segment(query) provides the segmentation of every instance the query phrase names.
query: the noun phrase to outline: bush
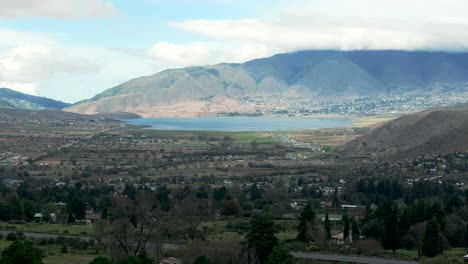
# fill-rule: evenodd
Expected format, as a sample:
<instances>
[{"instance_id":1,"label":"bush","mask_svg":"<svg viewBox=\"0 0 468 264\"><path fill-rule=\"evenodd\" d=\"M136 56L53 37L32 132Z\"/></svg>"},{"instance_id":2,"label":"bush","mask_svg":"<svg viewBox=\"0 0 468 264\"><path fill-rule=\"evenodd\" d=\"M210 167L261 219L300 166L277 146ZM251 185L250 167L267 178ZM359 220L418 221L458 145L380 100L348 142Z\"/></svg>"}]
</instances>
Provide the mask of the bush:
<instances>
[{"instance_id":1,"label":"bush","mask_svg":"<svg viewBox=\"0 0 468 264\"><path fill-rule=\"evenodd\" d=\"M16 241L17 239L17 237L15 233L11 232L7 234L6 239L9 241Z\"/></svg>"},{"instance_id":2,"label":"bush","mask_svg":"<svg viewBox=\"0 0 468 264\"><path fill-rule=\"evenodd\" d=\"M24 240L25 238L25 236L23 232L19 231L17 231L16 234L17 240Z\"/></svg>"},{"instance_id":3,"label":"bush","mask_svg":"<svg viewBox=\"0 0 468 264\"><path fill-rule=\"evenodd\" d=\"M108 259L102 256L99 256L97 257L90 262L89 264L112 264L112 262Z\"/></svg>"},{"instance_id":4,"label":"bush","mask_svg":"<svg viewBox=\"0 0 468 264\"><path fill-rule=\"evenodd\" d=\"M26 241L14 241L2 254L1 263L9 263L13 264L17 263L26 264L42 264L42 252L38 249L33 247L31 243Z\"/></svg>"},{"instance_id":5,"label":"bush","mask_svg":"<svg viewBox=\"0 0 468 264\"><path fill-rule=\"evenodd\" d=\"M66 245L63 245L62 250L61 248L61 253L65 254L68 253L68 249Z\"/></svg>"}]
</instances>

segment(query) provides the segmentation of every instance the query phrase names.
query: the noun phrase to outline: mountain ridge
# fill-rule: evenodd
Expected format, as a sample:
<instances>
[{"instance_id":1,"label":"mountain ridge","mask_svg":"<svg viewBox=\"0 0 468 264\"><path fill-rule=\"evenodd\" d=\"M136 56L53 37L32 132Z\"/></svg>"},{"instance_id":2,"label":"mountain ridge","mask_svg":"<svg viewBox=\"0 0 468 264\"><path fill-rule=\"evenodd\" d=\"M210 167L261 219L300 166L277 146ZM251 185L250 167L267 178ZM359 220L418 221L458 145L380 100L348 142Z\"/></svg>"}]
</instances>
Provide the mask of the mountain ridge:
<instances>
[{"instance_id":1,"label":"mountain ridge","mask_svg":"<svg viewBox=\"0 0 468 264\"><path fill-rule=\"evenodd\" d=\"M55 100L43 97L35 96L23 93L7 88L0 88L0 108L26 109L34 110L45 109L62 109L66 107L70 106L70 104Z\"/></svg>"},{"instance_id":2,"label":"mountain ridge","mask_svg":"<svg viewBox=\"0 0 468 264\"><path fill-rule=\"evenodd\" d=\"M95 113L121 111L132 112L145 115L163 108L183 103L196 105L198 112L223 112L223 103L206 102L205 98L226 98L239 101L245 97L260 97L279 96L287 98L344 98L375 95L399 90L410 91L416 89L428 89L436 84L442 84L448 86L464 84L468 83L468 53L458 53L415 51L328 51L305 51L275 55L268 58L257 59L240 64L224 63L206 66L196 66L165 70L155 74L132 79L122 84L106 90L90 99L74 105L67 110L71 111L91 114ZM232 108L241 107L239 102L229 106Z\"/></svg>"}]
</instances>

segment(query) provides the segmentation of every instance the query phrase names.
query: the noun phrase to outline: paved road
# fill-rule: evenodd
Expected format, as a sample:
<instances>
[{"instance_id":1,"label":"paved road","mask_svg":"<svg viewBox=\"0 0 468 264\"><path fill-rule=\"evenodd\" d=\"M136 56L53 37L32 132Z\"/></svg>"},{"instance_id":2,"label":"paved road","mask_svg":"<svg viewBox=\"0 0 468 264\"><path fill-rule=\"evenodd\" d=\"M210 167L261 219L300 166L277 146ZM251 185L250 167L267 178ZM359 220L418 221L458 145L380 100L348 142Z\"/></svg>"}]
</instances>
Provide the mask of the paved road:
<instances>
[{"instance_id":1,"label":"paved road","mask_svg":"<svg viewBox=\"0 0 468 264\"><path fill-rule=\"evenodd\" d=\"M291 252L292 255L298 258L309 259L329 261L340 262L352 263L373 264L417 264L417 262L411 261L405 261L388 259L369 257L358 257L342 255L330 255L317 253L295 252Z\"/></svg>"},{"instance_id":2,"label":"paved road","mask_svg":"<svg viewBox=\"0 0 468 264\"><path fill-rule=\"evenodd\" d=\"M78 238L89 241L90 240L96 239L92 237L80 236L61 235L57 234L37 233L27 232L23 232L23 233L26 237L37 238L57 238L58 236L68 238ZM162 243L161 246L164 249L174 250L178 249L182 246L178 244L168 243ZM12 231L4 230L0 230L0 234L4 236L11 232L16 233L16 231L10 230Z\"/></svg>"}]
</instances>

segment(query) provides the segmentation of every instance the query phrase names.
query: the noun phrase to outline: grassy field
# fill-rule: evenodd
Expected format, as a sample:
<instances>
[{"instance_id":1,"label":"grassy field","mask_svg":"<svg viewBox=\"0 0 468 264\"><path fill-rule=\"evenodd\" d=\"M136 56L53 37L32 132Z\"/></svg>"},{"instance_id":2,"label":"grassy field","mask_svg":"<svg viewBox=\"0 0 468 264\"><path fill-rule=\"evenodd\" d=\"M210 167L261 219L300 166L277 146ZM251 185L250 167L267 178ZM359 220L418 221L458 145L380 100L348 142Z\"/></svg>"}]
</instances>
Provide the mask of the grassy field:
<instances>
[{"instance_id":1,"label":"grassy field","mask_svg":"<svg viewBox=\"0 0 468 264\"><path fill-rule=\"evenodd\" d=\"M90 262L95 258L98 256L94 255L86 255L66 254L60 254L58 255L51 255L47 256L43 259L43 263L46 264L86 264Z\"/></svg>"},{"instance_id":2,"label":"grassy field","mask_svg":"<svg viewBox=\"0 0 468 264\"><path fill-rule=\"evenodd\" d=\"M15 224L1 223L0 229L4 230L8 230L13 232L18 231L24 232L41 233L53 234L62 235L87 236L93 236L93 229L91 225L74 225L52 224L37 224L33 223L25 224Z\"/></svg>"}]
</instances>

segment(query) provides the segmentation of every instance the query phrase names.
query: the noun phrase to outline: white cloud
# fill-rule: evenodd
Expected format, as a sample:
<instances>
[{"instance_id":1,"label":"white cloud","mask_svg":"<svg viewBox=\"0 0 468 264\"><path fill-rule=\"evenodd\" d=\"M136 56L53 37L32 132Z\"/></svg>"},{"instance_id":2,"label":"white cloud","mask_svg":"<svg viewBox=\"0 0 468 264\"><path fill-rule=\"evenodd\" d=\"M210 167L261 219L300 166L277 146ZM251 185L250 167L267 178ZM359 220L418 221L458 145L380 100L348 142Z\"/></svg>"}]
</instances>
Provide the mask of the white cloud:
<instances>
[{"instance_id":1,"label":"white cloud","mask_svg":"<svg viewBox=\"0 0 468 264\"><path fill-rule=\"evenodd\" d=\"M235 41L252 44L260 44L274 47L286 51L302 49L337 49L341 50L362 49L402 49L406 50L423 49L468 49L468 24L462 24L438 21L400 20L392 20L383 18L333 17L321 15L299 17L298 15L275 20L221 20L217 21L200 19L196 20L186 20L170 24L177 28L221 41Z\"/></svg>"},{"instance_id":2,"label":"white cloud","mask_svg":"<svg viewBox=\"0 0 468 264\"><path fill-rule=\"evenodd\" d=\"M464 0L415 0L411 1L403 0L386 1L380 0L318 0L314 1L302 0L292 0L287 3L275 0L260 17L255 19L231 19L221 20L191 19L168 23L172 27L207 38L207 42L174 44L163 42L158 43L148 52L157 60L176 65L191 65L224 62L237 62L278 53L309 49L325 49L348 50L368 49L435 50L468 50L468 3Z\"/></svg>"},{"instance_id":3,"label":"white cloud","mask_svg":"<svg viewBox=\"0 0 468 264\"><path fill-rule=\"evenodd\" d=\"M41 82L50 78L57 74L68 73L90 73L98 71L98 67L78 57L72 55L61 47L48 45L36 44L30 44L28 45L22 45L6 50L0 57L0 86L5 87L11 87L20 91L33 94L37 94L37 88Z\"/></svg>"},{"instance_id":4,"label":"white cloud","mask_svg":"<svg viewBox=\"0 0 468 264\"><path fill-rule=\"evenodd\" d=\"M271 54L271 49L263 45L245 45L237 43L200 42L191 42L182 44L178 44L166 42L158 42L149 50L148 54L157 61L161 68L191 66L213 64L221 62L238 63L257 57L267 56Z\"/></svg>"},{"instance_id":5,"label":"white cloud","mask_svg":"<svg viewBox=\"0 0 468 264\"><path fill-rule=\"evenodd\" d=\"M5 39L8 43L0 43L0 87L7 87L18 91L52 98L68 102L72 102L91 97L103 90L119 84L129 79L153 72L153 65L149 59L141 56L131 55L115 49L96 48L74 45L66 45L49 34L22 32L6 29L0 29L0 33L5 32L8 36L0 35L0 42ZM19 38L7 39L15 36Z\"/></svg>"},{"instance_id":6,"label":"white cloud","mask_svg":"<svg viewBox=\"0 0 468 264\"><path fill-rule=\"evenodd\" d=\"M66 19L74 19L88 17L96 17L109 16L117 13L117 10L111 2L107 0L0 0L0 18L12 18L35 17L46 17Z\"/></svg>"}]
</instances>

